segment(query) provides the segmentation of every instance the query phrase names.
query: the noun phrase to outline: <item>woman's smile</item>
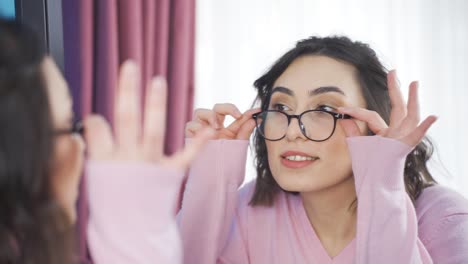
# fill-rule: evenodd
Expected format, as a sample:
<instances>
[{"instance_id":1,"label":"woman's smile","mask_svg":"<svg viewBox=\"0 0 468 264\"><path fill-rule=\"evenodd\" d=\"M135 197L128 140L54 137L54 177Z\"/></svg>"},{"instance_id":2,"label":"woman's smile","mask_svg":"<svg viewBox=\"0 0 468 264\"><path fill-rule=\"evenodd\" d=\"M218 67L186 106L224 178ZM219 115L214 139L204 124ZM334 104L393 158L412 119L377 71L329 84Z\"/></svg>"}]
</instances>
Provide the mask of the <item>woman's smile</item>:
<instances>
[{"instance_id":1,"label":"woman's smile","mask_svg":"<svg viewBox=\"0 0 468 264\"><path fill-rule=\"evenodd\" d=\"M281 164L286 167L288 168L295 169L302 168L313 164L318 161L319 158L310 155L302 152L294 151L285 151L281 156Z\"/></svg>"}]
</instances>

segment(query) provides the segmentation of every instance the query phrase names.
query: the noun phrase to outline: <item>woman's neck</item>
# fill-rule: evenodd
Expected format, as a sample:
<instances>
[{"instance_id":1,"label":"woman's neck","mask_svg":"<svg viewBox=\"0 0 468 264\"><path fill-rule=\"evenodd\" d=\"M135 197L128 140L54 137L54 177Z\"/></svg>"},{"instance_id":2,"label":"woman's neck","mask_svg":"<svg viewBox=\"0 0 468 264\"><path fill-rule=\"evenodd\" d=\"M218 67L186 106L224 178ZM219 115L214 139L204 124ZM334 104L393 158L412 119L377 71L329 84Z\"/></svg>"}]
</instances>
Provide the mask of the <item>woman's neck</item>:
<instances>
[{"instance_id":1,"label":"woman's neck","mask_svg":"<svg viewBox=\"0 0 468 264\"><path fill-rule=\"evenodd\" d=\"M355 237L356 227L356 195L353 176L342 182L326 189L315 192L301 193L301 196L306 213L310 222L322 244L331 257L338 255L349 243Z\"/></svg>"}]
</instances>

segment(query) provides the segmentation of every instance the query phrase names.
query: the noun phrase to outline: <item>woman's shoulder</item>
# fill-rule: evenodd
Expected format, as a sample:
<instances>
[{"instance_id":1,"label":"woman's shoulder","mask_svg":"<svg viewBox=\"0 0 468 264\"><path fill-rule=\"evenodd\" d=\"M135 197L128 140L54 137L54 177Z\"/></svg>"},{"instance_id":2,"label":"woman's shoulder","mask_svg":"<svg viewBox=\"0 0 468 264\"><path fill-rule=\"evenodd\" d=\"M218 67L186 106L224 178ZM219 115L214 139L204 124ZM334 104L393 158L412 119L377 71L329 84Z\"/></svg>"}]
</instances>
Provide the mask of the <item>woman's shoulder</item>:
<instances>
[{"instance_id":1,"label":"woman's shoulder","mask_svg":"<svg viewBox=\"0 0 468 264\"><path fill-rule=\"evenodd\" d=\"M468 201L464 196L452 189L437 184L433 186L425 188L417 200L415 204L418 221L419 231L420 237L425 244L440 238L443 233L446 236L453 236L461 230L468 230Z\"/></svg>"},{"instance_id":2,"label":"woman's shoulder","mask_svg":"<svg viewBox=\"0 0 468 264\"><path fill-rule=\"evenodd\" d=\"M464 214L468 214L468 200L462 195L456 191L450 188L437 184L432 186L431 186L424 189L415 204L418 217L420 221L430 215L439 215L440 217L463 213Z\"/></svg>"}]
</instances>

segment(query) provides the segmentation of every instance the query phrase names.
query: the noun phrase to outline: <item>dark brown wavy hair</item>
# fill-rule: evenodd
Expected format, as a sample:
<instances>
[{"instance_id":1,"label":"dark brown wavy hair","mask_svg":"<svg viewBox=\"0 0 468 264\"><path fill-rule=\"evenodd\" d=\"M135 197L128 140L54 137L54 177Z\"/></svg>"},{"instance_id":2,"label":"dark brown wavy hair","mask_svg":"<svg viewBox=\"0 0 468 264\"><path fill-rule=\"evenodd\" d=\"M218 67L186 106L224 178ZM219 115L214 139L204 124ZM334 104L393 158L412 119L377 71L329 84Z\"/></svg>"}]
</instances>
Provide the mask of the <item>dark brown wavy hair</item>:
<instances>
[{"instance_id":1,"label":"dark brown wavy hair","mask_svg":"<svg viewBox=\"0 0 468 264\"><path fill-rule=\"evenodd\" d=\"M325 56L351 64L356 68L361 90L367 105L367 109L375 111L389 124L391 107L387 84L387 71L378 58L375 52L367 44L353 41L343 36L333 36L331 37L312 37L299 41L295 47L279 58L265 74L255 81L254 85L257 90L257 97L256 101L260 101L262 111L266 110L269 104L271 92L274 83L293 61L302 56L308 56L312 55ZM413 202L418 198L424 188L436 183L428 169L427 164L433 153L433 144L426 136L406 158L404 173L404 179L406 190ZM265 141L256 130L254 136L254 147L256 154L255 163L257 176L254 193L250 201L250 205L255 206L259 205L270 206L274 203L275 196L278 192L283 191L274 179L270 169ZM367 134L372 135L371 130Z\"/></svg>"},{"instance_id":2,"label":"dark brown wavy hair","mask_svg":"<svg viewBox=\"0 0 468 264\"><path fill-rule=\"evenodd\" d=\"M41 66L45 53L34 33L26 27L14 21L0 19L0 263L15 263L30 264L34 263L65 264L73 262L72 241L73 227L64 211L55 200L52 194L51 186L50 168L53 151L52 120L47 92Z\"/></svg>"}]
</instances>

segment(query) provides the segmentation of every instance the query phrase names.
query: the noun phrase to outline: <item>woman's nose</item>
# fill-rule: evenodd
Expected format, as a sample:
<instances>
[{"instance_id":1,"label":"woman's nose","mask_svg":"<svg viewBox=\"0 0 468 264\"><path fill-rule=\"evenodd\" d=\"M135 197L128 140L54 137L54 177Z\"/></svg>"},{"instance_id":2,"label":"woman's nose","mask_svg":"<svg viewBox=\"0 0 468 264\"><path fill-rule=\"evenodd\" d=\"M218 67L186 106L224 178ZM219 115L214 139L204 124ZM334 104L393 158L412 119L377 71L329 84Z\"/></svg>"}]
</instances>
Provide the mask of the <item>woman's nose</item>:
<instances>
[{"instance_id":1,"label":"woman's nose","mask_svg":"<svg viewBox=\"0 0 468 264\"><path fill-rule=\"evenodd\" d=\"M303 133L302 130L301 125L298 118L293 117L290 122L287 128L286 132L286 136L285 136L288 141L293 141L297 139L298 138L305 140L307 140L307 139Z\"/></svg>"}]
</instances>

